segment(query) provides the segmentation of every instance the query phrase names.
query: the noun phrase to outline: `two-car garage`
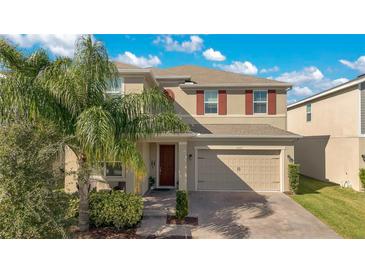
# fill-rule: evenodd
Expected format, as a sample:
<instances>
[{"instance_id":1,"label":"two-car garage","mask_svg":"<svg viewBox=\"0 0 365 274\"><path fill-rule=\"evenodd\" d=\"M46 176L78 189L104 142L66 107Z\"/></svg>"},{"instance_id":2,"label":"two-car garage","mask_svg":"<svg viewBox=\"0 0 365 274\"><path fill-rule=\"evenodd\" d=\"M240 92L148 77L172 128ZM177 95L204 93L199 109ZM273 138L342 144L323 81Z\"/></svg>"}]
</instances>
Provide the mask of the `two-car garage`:
<instances>
[{"instance_id":1,"label":"two-car garage","mask_svg":"<svg viewBox=\"0 0 365 274\"><path fill-rule=\"evenodd\" d=\"M196 190L229 191L282 191L281 178L281 150L277 149L266 150L244 149L220 149L202 148L196 150Z\"/></svg>"}]
</instances>

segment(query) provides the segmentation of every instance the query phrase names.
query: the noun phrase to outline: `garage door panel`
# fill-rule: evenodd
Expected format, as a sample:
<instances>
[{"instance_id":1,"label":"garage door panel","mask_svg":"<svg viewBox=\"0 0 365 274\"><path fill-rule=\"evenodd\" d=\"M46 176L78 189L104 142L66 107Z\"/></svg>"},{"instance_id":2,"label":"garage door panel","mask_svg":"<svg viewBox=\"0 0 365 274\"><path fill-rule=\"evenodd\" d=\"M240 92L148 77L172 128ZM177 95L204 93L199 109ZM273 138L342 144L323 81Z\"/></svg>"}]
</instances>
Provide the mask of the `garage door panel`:
<instances>
[{"instance_id":1,"label":"garage door panel","mask_svg":"<svg viewBox=\"0 0 365 274\"><path fill-rule=\"evenodd\" d=\"M280 191L280 162L279 158L280 151L254 151L232 150L199 150L198 165L198 190L227 190Z\"/></svg>"}]
</instances>

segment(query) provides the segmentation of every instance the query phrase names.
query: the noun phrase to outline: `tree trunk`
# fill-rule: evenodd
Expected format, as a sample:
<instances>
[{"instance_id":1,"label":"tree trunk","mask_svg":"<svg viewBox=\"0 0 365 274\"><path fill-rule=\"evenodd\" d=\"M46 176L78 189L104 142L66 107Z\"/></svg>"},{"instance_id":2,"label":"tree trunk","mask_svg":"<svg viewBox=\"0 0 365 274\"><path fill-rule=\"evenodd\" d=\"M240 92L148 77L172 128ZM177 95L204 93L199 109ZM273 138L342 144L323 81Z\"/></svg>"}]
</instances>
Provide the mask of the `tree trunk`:
<instances>
[{"instance_id":1,"label":"tree trunk","mask_svg":"<svg viewBox=\"0 0 365 274\"><path fill-rule=\"evenodd\" d=\"M83 232L89 230L89 202L88 198L90 185L89 180L88 180L80 185L79 186L79 196L80 200L79 205L79 216L78 220L79 230Z\"/></svg>"},{"instance_id":2,"label":"tree trunk","mask_svg":"<svg viewBox=\"0 0 365 274\"><path fill-rule=\"evenodd\" d=\"M89 202L88 197L89 199L90 181L90 175L88 167L86 162L86 158L85 155L81 154L79 158L78 184L79 198L79 215L78 222L79 230L83 232L89 230Z\"/></svg>"}]
</instances>

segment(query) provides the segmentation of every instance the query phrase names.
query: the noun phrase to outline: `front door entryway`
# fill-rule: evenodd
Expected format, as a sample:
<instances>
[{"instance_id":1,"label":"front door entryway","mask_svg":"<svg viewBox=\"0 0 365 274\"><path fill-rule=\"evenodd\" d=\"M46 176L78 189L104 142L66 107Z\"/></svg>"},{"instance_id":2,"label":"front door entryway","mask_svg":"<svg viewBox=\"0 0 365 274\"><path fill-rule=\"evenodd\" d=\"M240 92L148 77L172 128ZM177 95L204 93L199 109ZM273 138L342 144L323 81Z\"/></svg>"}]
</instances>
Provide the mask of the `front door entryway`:
<instances>
[{"instance_id":1,"label":"front door entryway","mask_svg":"<svg viewBox=\"0 0 365 274\"><path fill-rule=\"evenodd\" d=\"M174 187L175 185L175 145L160 145L159 166L159 186L162 187Z\"/></svg>"}]
</instances>

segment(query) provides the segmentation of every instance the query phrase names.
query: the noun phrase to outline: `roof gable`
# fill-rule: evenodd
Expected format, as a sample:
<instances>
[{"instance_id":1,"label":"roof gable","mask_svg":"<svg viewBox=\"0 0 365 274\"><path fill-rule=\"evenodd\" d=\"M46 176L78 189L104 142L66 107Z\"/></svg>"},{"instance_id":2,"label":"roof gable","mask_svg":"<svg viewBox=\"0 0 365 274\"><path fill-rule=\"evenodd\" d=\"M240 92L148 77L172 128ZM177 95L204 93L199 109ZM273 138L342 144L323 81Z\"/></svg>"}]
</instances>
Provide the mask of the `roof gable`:
<instances>
[{"instance_id":1,"label":"roof gable","mask_svg":"<svg viewBox=\"0 0 365 274\"><path fill-rule=\"evenodd\" d=\"M154 75L159 77L164 76L169 76L190 75L192 81L198 84L214 84L218 83L223 84L242 84L246 83L275 84L286 84L291 85L289 83L263 78L253 76L230 72L225 71L216 69L191 65L186 65L163 69L157 68L151 68L151 70L154 74Z\"/></svg>"}]
</instances>

